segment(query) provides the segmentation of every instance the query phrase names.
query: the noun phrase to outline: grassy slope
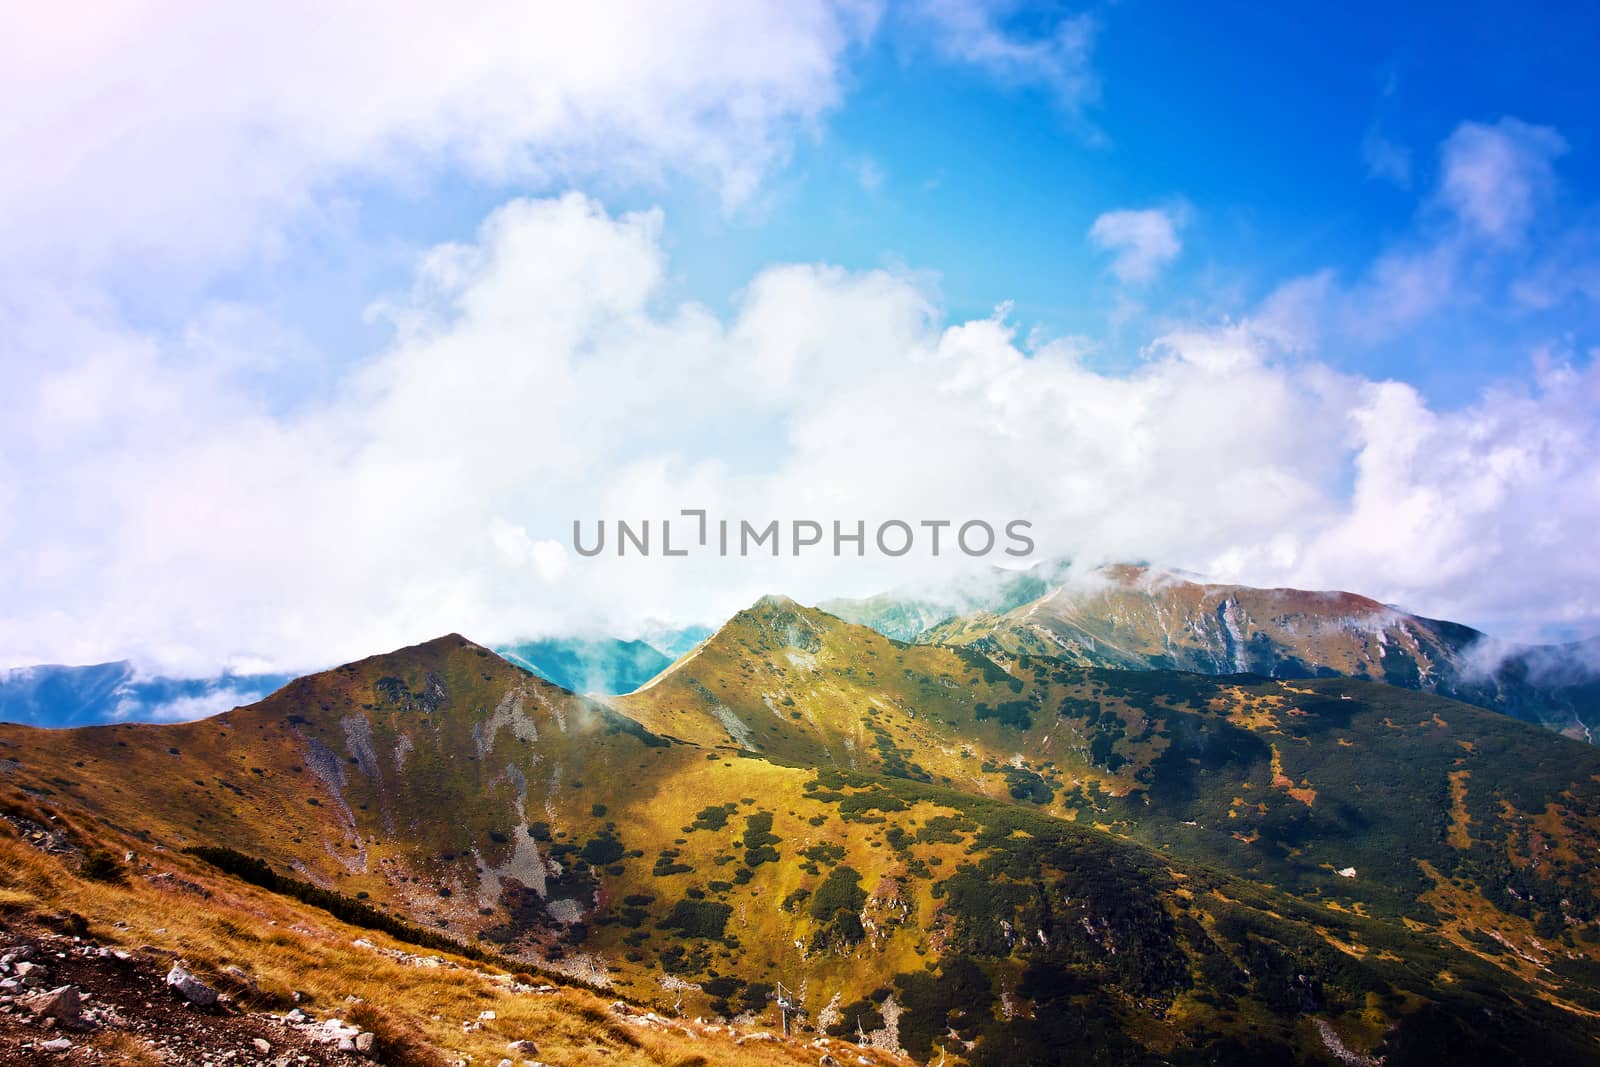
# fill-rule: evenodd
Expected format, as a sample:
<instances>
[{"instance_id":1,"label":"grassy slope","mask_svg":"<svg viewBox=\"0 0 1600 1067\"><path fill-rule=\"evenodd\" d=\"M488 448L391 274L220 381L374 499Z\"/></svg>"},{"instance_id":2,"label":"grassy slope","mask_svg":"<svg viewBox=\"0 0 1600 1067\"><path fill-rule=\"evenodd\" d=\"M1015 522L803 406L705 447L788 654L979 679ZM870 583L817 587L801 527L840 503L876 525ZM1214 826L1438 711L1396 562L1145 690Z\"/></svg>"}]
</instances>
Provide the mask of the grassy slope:
<instances>
[{"instance_id":1,"label":"grassy slope","mask_svg":"<svg viewBox=\"0 0 1600 1067\"><path fill-rule=\"evenodd\" d=\"M1466 817L1465 840L1498 849L1527 836L1530 820L1555 818L1578 848L1600 822L1600 753L1490 712L1419 692L1353 680L1276 681L1256 677L1083 669L1049 658L1012 657L1006 671L965 649L904 645L792 602L771 598L737 615L695 655L644 690L620 699L617 705L658 733L710 744L730 744L783 763L885 773L984 795L1033 801L1054 814L1101 825L1312 893L1418 895L1417 858L1453 866L1445 828L1457 808ZM1562 877L1585 881L1587 867L1569 864ZM1370 876L1343 879L1334 872L1352 865Z\"/></svg>"},{"instance_id":2,"label":"grassy slope","mask_svg":"<svg viewBox=\"0 0 1600 1067\"><path fill-rule=\"evenodd\" d=\"M147 852L118 871L120 884L81 876L73 857L44 854L20 840L8 823L0 822L0 930L42 919L57 926L60 916L80 916L88 928L73 927L95 943L173 952L193 972L236 997L241 1010L283 1012L297 1004L320 1017L359 1018L363 1026L379 1028L382 1061L392 1065L500 1061L511 1040L534 1039L540 1059L569 1067L652 1067L664 1064L815 1064L817 1052L794 1045L735 1043L749 1028L733 1032L683 1019L670 1026L652 1025L637 1010L624 1014L610 1008L613 998L582 987L534 979L545 992L529 995L529 976L444 952L440 953L334 919L324 911L245 885L186 855ZM113 1026L73 1038L77 1044L102 1049L109 1062L160 1063ZM54 825L82 844L105 841L112 834L89 819L59 819ZM43 806L8 789L0 797L6 811L46 817ZM390 1034L419 1036L409 1055L381 1045ZM239 968L256 987L251 992L230 977L227 968ZM897 1058L873 1052L874 1063L892 1065ZM494 1021L478 1021L486 1010L496 1013Z\"/></svg>"},{"instance_id":3,"label":"grassy slope","mask_svg":"<svg viewBox=\"0 0 1600 1067\"><path fill-rule=\"evenodd\" d=\"M1600 882L1589 860L1600 841L1600 753L1491 712L1423 693L1354 680L1277 681L1254 677L1081 669L1050 658L1010 657L1007 672L961 648L903 645L788 601L768 600L735 617L699 654L622 705L653 729L748 747L780 761L867 770L1019 801L1347 911L1426 926L1514 971L1526 971L1523 955L1574 956L1543 975L1555 989L1588 989L1596 944L1580 935L1594 931ZM1513 947L1463 932L1462 908L1470 906L1473 924L1496 929ZM1440 884L1455 879L1456 919L1436 907Z\"/></svg>"},{"instance_id":4,"label":"grassy slope","mask_svg":"<svg viewBox=\"0 0 1600 1067\"><path fill-rule=\"evenodd\" d=\"M1591 1024L1581 1007L1595 987L1589 942L1536 937L1541 883L1509 880L1530 869L1572 883L1591 822L1589 751L1496 717L1413 693L1417 707L1264 681L1202 678L1103 674L1020 660L1009 675L970 652L903 646L783 600L760 603L625 707L655 733L553 688L455 636L302 680L257 706L192 725L47 733L0 726L7 780L35 802L104 819L98 835L135 834L151 845L223 844L460 935L610 981L622 990L670 1004L674 980L692 981L686 1011L767 1009L764 982L798 988L813 1024L891 1030L899 1007L898 1041L919 1056L977 1039L969 1059L1022 1058L1088 1031L1111 1062L1228 1060L1257 1040L1313 1063L1325 1047L1312 1017L1331 1025L1352 1048L1375 1049L1391 1026L1391 1064L1418 1035L1499 1054L1579 1056ZM1497 877L1535 900L1525 917L1486 906L1484 892ZM1475 787L1472 779L1521 782L1511 795ZM1326 869L1335 861L1358 865L1355 880ZM1444 812L1435 842L1423 812ZM729 743L730 715L751 748Z\"/></svg>"}]
</instances>

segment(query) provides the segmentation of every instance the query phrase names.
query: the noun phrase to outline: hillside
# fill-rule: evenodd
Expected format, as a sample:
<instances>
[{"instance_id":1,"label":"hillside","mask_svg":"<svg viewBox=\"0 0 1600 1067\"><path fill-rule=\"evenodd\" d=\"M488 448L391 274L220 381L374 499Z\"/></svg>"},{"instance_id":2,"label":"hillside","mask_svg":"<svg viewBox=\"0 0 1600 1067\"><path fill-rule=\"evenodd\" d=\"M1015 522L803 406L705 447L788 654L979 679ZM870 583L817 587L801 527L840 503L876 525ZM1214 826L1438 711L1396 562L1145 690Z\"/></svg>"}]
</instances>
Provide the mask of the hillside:
<instances>
[{"instance_id":1,"label":"hillside","mask_svg":"<svg viewBox=\"0 0 1600 1067\"><path fill-rule=\"evenodd\" d=\"M555 1063L571 1067L656 1067L661 1064L816 1065L820 1050L795 1042L767 1041L760 1026L730 1027L688 1018L668 1019L599 991L435 944L421 928L382 930L357 915L338 917L326 905L255 887L191 856L151 846L121 861L95 848L118 841L115 832L83 815L73 820L48 803L5 789L0 803L0 971L6 984L0 998L0 1065L120 1063L142 1067L212 1063L435 1067L471 1062ZM176 963L218 999L212 1008L191 1004L165 982ZM878 1051L866 1052L872 1065L891 1067L909 1062ZM61 1016L52 1026L32 1009L42 1001Z\"/></svg>"},{"instance_id":2,"label":"hillside","mask_svg":"<svg viewBox=\"0 0 1600 1067\"><path fill-rule=\"evenodd\" d=\"M455 635L299 680L259 704L194 724L49 731L0 726L0 776L14 853L36 828L70 827L71 848L28 863L62 865L49 892L0 879L0 891L74 900L91 852L132 852L213 893L191 901L191 919L258 938L262 900L284 901L284 877L347 916L395 916L423 931L641 1000L665 1017L724 1016L772 1028L779 982L799 1007L797 1037L772 1044L783 1056L826 1034L936 1062L1061 1062L1071 1048L1104 1063L1354 1062L1344 1056L1385 1055L1387 1064L1426 1063L1439 1048L1460 1048L1463 1062L1592 1062L1600 995L1590 869L1598 753L1501 717L1430 696L1344 682L1292 687L1266 679L1080 670L1058 661L1017 658L1006 671L969 650L904 645L777 597L742 613L644 690L611 707L571 695ZM159 922L140 919L137 937L160 946ZM163 872L138 869L130 883L139 894ZM233 940L228 959L251 961L244 940ZM199 846L218 868L178 854ZM279 888L269 896L224 872Z\"/></svg>"},{"instance_id":3,"label":"hillside","mask_svg":"<svg viewBox=\"0 0 1600 1067\"><path fill-rule=\"evenodd\" d=\"M1429 926L1468 948L1490 925L1524 947L1595 916L1600 882L1586 858L1600 828L1600 753L1488 711L1420 692L1350 679L1287 681L1253 676L1094 669L1029 655L1006 657L1007 670L963 648L904 645L781 598L770 598L735 616L695 656L618 705L659 733L737 746L789 764L834 766L1006 799L1344 909ZM1447 883L1475 918L1442 922L1435 904Z\"/></svg>"},{"instance_id":4,"label":"hillside","mask_svg":"<svg viewBox=\"0 0 1600 1067\"><path fill-rule=\"evenodd\" d=\"M1211 674L1252 673L1281 678L1350 677L1429 691L1504 712L1587 741L1600 721L1600 658L1591 646L1519 648L1499 645L1471 627L1414 616L1356 594L1201 583L1144 567L1124 566L1103 569L1095 580L1059 586L1032 601L1001 612L975 612L932 626L915 637L921 643L969 646L998 659L1018 653L1059 658L1076 665L1136 670L1171 669Z\"/></svg>"}]
</instances>

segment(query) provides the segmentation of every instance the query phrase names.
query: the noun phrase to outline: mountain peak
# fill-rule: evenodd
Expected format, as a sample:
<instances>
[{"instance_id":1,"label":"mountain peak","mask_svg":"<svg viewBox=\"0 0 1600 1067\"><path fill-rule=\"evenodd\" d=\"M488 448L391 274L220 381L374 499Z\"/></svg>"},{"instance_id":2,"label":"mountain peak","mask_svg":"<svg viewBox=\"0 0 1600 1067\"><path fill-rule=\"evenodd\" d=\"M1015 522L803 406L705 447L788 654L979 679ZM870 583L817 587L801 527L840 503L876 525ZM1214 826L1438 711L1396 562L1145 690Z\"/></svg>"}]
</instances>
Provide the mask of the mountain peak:
<instances>
[{"instance_id":1,"label":"mountain peak","mask_svg":"<svg viewBox=\"0 0 1600 1067\"><path fill-rule=\"evenodd\" d=\"M783 594L771 593L760 596L747 611L794 610L803 610L805 606Z\"/></svg>"}]
</instances>

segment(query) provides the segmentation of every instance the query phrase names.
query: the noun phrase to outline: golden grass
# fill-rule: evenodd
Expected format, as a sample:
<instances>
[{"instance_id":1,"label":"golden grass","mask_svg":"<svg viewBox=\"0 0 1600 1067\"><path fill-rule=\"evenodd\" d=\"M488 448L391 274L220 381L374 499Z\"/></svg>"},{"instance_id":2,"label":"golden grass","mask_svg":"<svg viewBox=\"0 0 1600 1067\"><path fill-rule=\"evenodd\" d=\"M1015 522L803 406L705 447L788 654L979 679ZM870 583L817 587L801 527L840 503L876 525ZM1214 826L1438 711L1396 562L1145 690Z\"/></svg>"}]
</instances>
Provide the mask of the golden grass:
<instances>
[{"instance_id":1,"label":"golden grass","mask_svg":"<svg viewBox=\"0 0 1600 1067\"><path fill-rule=\"evenodd\" d=\"M88 1045L96 1050L106 1062L117 1064L121 1067L165 1067L164 1061L141 1039L130 1034L99 1032L88 1039Z\"/></svg>"},{"instance_id":2,"label":"golden grass","mask_svg":"<svg viewBox=\"0 0 1600 1067\"><path fill-rule=\"evenodd\" d=\"M211 873L182 856L158 856L152 870L141 870L124 886L81 880L54 857L36 851L5 828L0 829L0 898L8 912L76 913L84 917L95 940L137 948L146 945L177 952L196 972L217 982L223 967L239 966L267 993L286 997L292 991L318 1016L339 1015L371 1029L397 1053L384 1062L430 1065L470 1056L476 1062L498 1062L513 1039L535 1040L540 1058L572 1067L608 1065L663 1065L700 1058L703 1063L795 1064L815 1062L816 1053L799 1042L736 1046L730 1035L689 1024L671 1028L647 1028L613 1014L606 997L579 987L558 987L556 994L518 994L510 975L461 958L444 957L440 967L411 966L383 952L423 952L375 932L349 926L321 912ZM108 1033L96 1039L113 1062L158 1063L136 1038ZM146 876L165 869L210 891L210 898L155 887ZM497 1017L470 1028L486 1010ZM372 950L354 946L358 938L373 944ZM898 1060L878 1054L874 1062L891 1063Z\"/></svg>"}]
</instances>

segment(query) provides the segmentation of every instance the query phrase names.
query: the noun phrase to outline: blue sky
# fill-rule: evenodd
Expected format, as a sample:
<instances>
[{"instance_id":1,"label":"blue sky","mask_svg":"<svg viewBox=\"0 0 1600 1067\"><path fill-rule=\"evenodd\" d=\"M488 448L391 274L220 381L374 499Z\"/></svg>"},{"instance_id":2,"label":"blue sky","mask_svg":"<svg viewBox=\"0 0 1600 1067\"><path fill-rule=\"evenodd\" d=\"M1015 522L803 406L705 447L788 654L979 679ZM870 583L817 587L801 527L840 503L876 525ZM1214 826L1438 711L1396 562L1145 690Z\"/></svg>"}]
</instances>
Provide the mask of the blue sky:
<instances>
[{"instance_id":1,"label":"blue sky","mask_svg":"<svg viewBox=\"0 0 1600 1067\"><path fill-rule=\"evenodd\" d=\"M949 560L777 561L687 565L577 560L566 547L571 520L712 506L733 517L1029 516L1046 554L1092 562L1139 557L1229 580L1345 589L1521 638L1600 632L1599 465L1600 224L1591 55L1599 17L1577 5L1262 10L1252 5L802 2L767 6L706 1L584 10L489 2L468 17L422 4L127 7L93 25L20 11L0 38L1 156L20 163L0 175L0 424L1 664L134 658L171 669L314 666L455 629L487 642L582 629L629 633L655 621L712 622L766 591L813 599L947 576Z\"/></svg>"},{"instance_id":2,"label":"blue sky","mask_svg":"<svg viewBox=\"0 0 1600 1067\"><path fill-rule=\"evenodd\" d=\"M682 176L600 194L614 211L662 205L674 268L668 292L726 311L748 279L773 262L832 262L855 270L890 265L927 273L951 318L982 317L1004 302L1021 328L1046 336L1083 335L1099 342L1096 359L1122 367L1137 359L1142 336L1109 324L1118 296L1086 234L1098 214L1130 205L1187 207L1183 255L1139 297L1147 316L1235 315L1286 279L1327 269L1350 278L1416 225L1439 169L1439 145L1460 122L1513 116L1558 130L1567 146L1559 165L1566 211L1580 212L1597 167L1592 116L1600 111L1600 82L1590 71L1600 14L1571 4L1516 11L1485 3L1397 11L1384 5L1274 11L1243 4L1197 6L1130 3L1078 9L1054 5L1015 9L1000 23L1010 32L1044 37L1062 17L1093 20L1092 97L1069 108L1050 85L1007 79L945 57L916 20L892 8L840 77L841 101L803 136L750 202L730 211L718 189ZM352 197L350 232L313 236L300 258L220 279L215 292L231 298L271 295L332 359L382 346L387 333L351 311L406 283L416 249L470 236L485 215L512 193L549 193L549 183L489 183L447 173L425 183L361 182L338 192ZM1339 363L1362 373L1403 378L1444 402L1462 403L1498 374L1519 370L1503 342L1596 325L1592 306L1564 306L1547 315L1507 315L1482 307L1400 338L1340 345ZM1391 170L1374 172L1374 144L1387 145Z\"/></svg>"}]
</instances>

